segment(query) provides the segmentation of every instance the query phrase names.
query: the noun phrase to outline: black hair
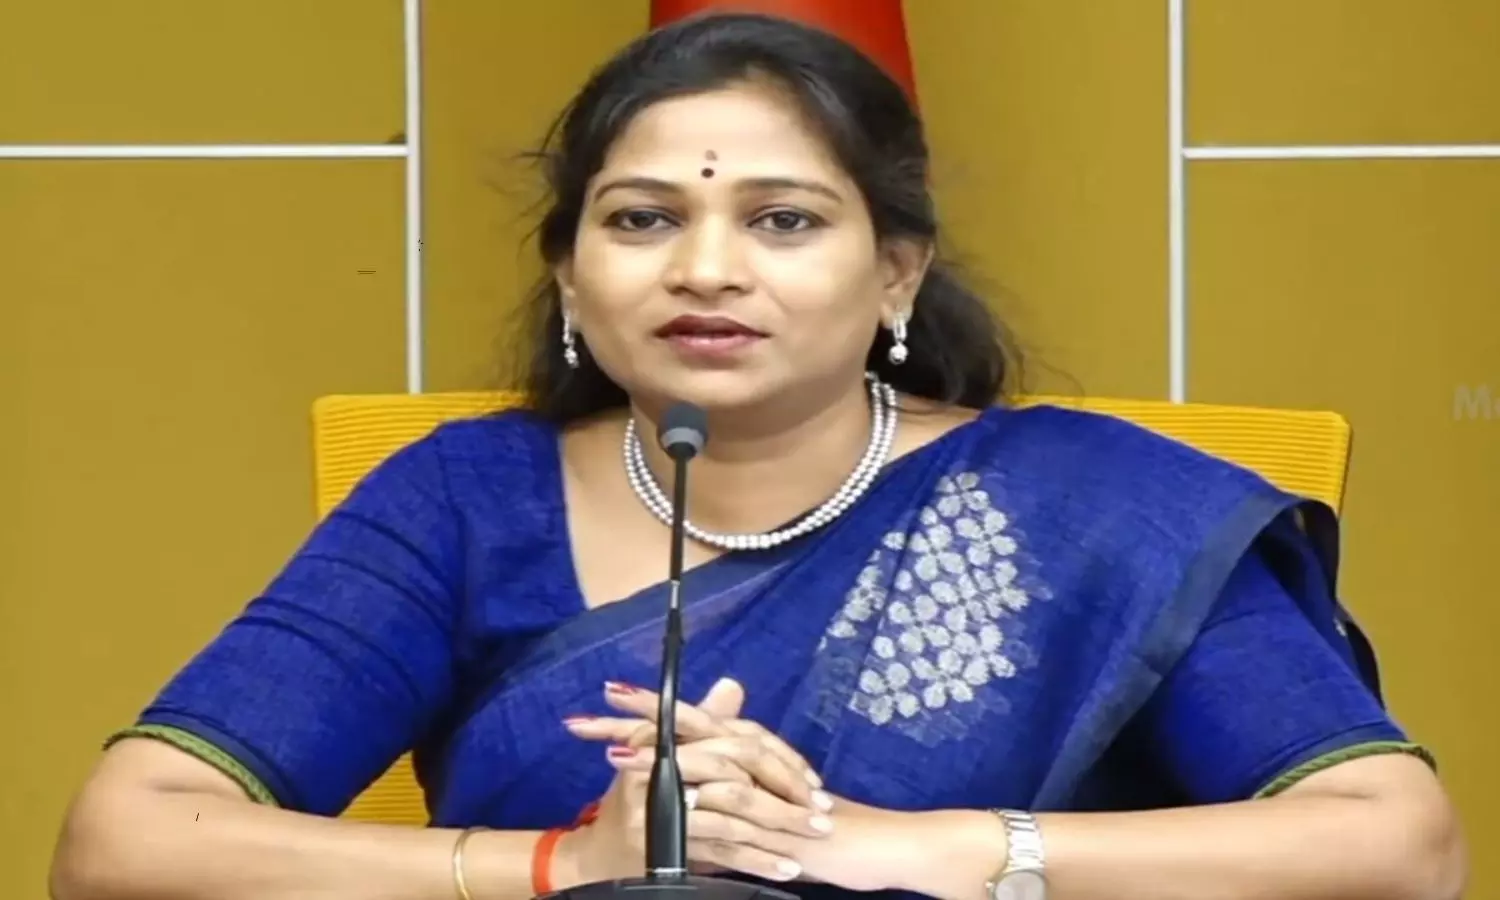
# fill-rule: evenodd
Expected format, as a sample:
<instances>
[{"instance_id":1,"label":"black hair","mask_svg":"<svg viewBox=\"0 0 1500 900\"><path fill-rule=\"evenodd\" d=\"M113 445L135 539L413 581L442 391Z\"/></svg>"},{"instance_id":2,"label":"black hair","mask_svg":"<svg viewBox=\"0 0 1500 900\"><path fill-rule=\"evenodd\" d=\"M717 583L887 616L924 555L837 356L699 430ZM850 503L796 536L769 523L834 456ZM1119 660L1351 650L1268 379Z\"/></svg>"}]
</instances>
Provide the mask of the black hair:
<instances>
[{"instance_id":1,"label":"black hair","mask_svg":"<svg viewBox=\"0 0 1500 900\"><path fill-rule=\"evenodd\" d=\"M589 180L599 171L613 142L637 114L658 102L761 78L782 87L816 127L864 196L877 238L916 238L937 248L938 230L929 184L929 154L920 120L902 88L878 65L849 44L824 31L772 16L722 13L691 17L643 35L599 68L552 125L535 157L541 162L551 201L536 232L541 256L548 269L571 256ZM935 255L917 294L907 326L908 359L900 366L889 363L890 334L881 328L868 354L867 367L901 392L946 404L983 408L1001 401L1020 361L1006 330L982 299L961 283L952 264ZM625 391L595 364L579 341L580 367L570 369L563 357L560 289L548 274L525 307L518 385L528 396L528 405L543 418L562 424L628 403Z\"/></svg>"}]
</instances>

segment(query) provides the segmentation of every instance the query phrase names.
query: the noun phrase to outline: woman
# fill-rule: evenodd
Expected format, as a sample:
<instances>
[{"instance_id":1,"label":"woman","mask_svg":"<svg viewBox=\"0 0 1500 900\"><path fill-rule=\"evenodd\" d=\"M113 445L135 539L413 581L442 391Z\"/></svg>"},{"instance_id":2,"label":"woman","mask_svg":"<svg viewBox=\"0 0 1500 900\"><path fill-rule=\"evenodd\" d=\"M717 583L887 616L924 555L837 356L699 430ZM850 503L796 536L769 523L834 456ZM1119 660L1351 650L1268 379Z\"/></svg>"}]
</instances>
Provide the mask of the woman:
<instances>
[{"instance_id":1,"label":"woman","mask_svg":"<svg viewBox=\"0 0 1500 900\"><path fill-rule=\"evenodd\" d=\"M563 116L546 158L555 200L539 235L551 279L536 300L530 409L446 425L383 463L313 535L263 595L177 675L132 728L117 736L71 810L54 869L56 898L506 898L641 872L641 806L654 712L656 676L668 541L655 419L673 400L709 410L711 440L693 467L684 678L682 769L692 789L689 854L695 867L791 885L806 898L883 889L951 898L1453 898L1464 879L1459 829L1424 754L1381 709L1369 655L1333 597L1332 516L1242 471L1114 420L1061 410L993 405L1012 369L985 308L936 258L924 138L904 95L871 63L833 37L772 18L718 15L650 33L599 71ZM330 819L406 749L415 748L433 827L406 829Z\"/></svg>"}]
</instances>

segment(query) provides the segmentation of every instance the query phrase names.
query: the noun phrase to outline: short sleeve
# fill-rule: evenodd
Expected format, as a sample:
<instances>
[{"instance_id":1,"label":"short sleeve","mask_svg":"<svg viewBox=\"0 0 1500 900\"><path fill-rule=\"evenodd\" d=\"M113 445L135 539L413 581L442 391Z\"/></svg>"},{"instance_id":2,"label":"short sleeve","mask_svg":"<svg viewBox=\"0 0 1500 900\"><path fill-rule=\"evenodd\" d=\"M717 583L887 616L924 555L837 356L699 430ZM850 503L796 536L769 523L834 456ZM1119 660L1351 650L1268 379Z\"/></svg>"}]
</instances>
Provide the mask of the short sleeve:
<instances>
[{"instance_id":1,"label":"short sleeve","mask_svg":"<svg viewBox=\"0 0 1500 900\"><path fill-rule=\"evenodd\" d=\"M281 807L327 815L337 814L419 738L448 704L453 687L453 643L462 561L461 526L447 491L436 433L397 452L367 476L317 528L261 595L174 676L126 734L167 735L232 775L252 775Z\"/></svg>"},{"instance_id":2,"label":"short sleeve","mask_svg":"<svg viewBox=\"0 0 1500 900\"><path fill-rule=\"evenodd\" d=\"M1427 758L1385 710L1377 695L1359 676L1351 655L1324 636L1256 549L1237 562L1206 625L1142 711L1133 729L1161 773L1189 803L1229 802L1274 793L1323 768L1356 756L1388 752L1407 752Z\"/></svg>"}]
</instances>

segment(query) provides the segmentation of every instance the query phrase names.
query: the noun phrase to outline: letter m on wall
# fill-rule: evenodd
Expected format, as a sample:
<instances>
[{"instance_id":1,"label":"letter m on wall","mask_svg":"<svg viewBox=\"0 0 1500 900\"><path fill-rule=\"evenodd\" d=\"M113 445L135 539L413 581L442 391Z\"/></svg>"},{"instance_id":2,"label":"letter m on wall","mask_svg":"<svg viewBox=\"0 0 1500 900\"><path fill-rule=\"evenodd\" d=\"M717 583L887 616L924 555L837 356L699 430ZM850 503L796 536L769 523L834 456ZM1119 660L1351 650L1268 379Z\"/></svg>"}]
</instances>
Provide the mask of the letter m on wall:
<instances>
[{"instance_id":1,"label":"letter m on wall","mask_svg":"<svg viewBox=\"0 0 1500 900\"><path fill-rule=\"evenodd\" d=\"M1459 385L1455 389L1453 405L1453 416L1455 420L1493 419L1500 411L1499 406L1488 385L1473 386Z\"/></svg>"}]
</instances>

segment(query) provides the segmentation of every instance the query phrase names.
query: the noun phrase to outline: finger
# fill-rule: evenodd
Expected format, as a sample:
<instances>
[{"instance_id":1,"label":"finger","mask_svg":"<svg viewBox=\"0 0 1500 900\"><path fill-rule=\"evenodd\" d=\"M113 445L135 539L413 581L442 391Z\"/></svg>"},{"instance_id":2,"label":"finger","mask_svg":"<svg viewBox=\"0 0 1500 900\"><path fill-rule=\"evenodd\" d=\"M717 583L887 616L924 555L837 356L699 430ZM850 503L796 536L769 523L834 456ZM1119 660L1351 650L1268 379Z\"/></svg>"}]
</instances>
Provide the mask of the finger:
<instances>
[{"instance_id":1,"label":"finger","mask_svg":"<svg viewBox=\"0 0 1500 900\"><path fill-rule=\"evenodd\" d=\"M733 679L723 678L714 684L697 708L685 703L678 703L678 736L693 739L730 733L759 735L766 743L768 749L775 753L791 768L803 771L807 781L814 789L822 786L821 779L804 758L779 737L757 723L739 718L745 695L743 687ZM659 695L655 692L609 681L606 685L606 697L614 706L633 712L654 723L659 712Z\"/></svg>"},{"instance_id":2,"label":"finger","mask_svg":"<svg viewBox=\"0 0 1500 900\"><path fill-rule=\"evenodd\" d=\"M796 801L827 812L832 809L833 802L830 796L819 789L823 781L802 756L781 738L757 723L746 720L733 720L722 723L727 732L760 742L766 751L780 759L783 765L801 777L808 785L808 790L794 789ZM623 746L641 748L654 745L656 736L655 727L638 719L600 718L588 720L566 720L570 731L586 739L607 740Z\"/></svg>"},{"instance_id":3,"label":"finger","mask_svg":"<svg viewBox=\"0 0 1500 900\"><path fill-rule=\"evenodd\" d=\"M578 716L564 719L563 724L569 732L583 739L596 741L628 744L644 729L654 738L655 726L638 718Z\"/></svg>"},{"instance_id":4,"label":"finger","mask_svg":"<svg viewBox=\"0 0 1500 900\"><path fill-rule=\"evenodd\" d=\"M678 748L678 766L683 782L691 784L699 784L710 781L738 781L750 784L753 778L752 773L729 755L722 753L705 752L695 749L689 752L689 748L702 748L702 742ZM612 746L606 753L607 762L622 772L648 773L652 768L655 758L655 749L651 747L624 747Z\"/></svg>"},{"instance_id":5,"label":"finger","mask_svg":"<svg viewBox=\"0 0 1500 900\"><path fill-rule=\"evenodd\" d=\"M614 682L607 682L605 690L605 700L615 709L641 717L655 724L658 720L660 696L655 692ZM690 740L697 740L728 732L717 718L689 703L678 701L675 708L677 721L676 730L678 736Z\"/></svg>"},{"instance_id":6,"label":"finger","mask_svg":"<svg viewBox=\"0 0 1500 900\"><path fill-rule=\"evenodd\" d=\"M634 748L654 747L658 737L658 730L652 723L642 722L626 741L625 745Z\"/></svg>"},{"instance_id":7,"label":"finger","mask_svg":"<svg viewBox=\"0 0 1500 900\"><path fill-rule=\"evenodd\" d=\"M564 719L564 725L573 735L582 739L609 743L616 746L639 748L654 745L656 738L656 726L639 719L627 719L583 716Z\"/></svg>"},{"instance_id":8,"label":"finger","mask_svg":"<svg viewBox=\"0 0 1500 900\"><path fill-rule=\"evenodd\" d=\"M573 734L583 739L614 743L625 746L644 747L655 743L655 726L640 719L611 717L577 717L564 720L565 727ZM781 738L757 723L746 720L731 720L723 723L723 727L729 732L761 741L767 751L777 756L792 770L800 773L813 789L822 787L822 779L800 754ZM816 806L817 795L812 796Z\"/></svg>"},{"instance_id":9,"label":"finger","mask_svg":"<svg viewBox=\"0 0 1500 900\"><path fill-rule=\"evenodd\" d=\"M745 690L738 682L730 678L722 678L712 686L698 705L699 709L719 720L725 722L736 719L741 715L745 698Z\"/></svg>"},{"instance_id":10,"label":"finger","mask_svg":"<svg viewBox=\"0 0 1500 900\"><path fill-rule=\"evenodd\" d=\"M625 746L637 748L654 747L658 739L658 730L654 723L638 719L625 721L635 721L636 727L621 743ZM679 741L684 740L683 736L679 734Z\"/></svg>"},{"instance_id":11,"label":"finger","mask_svg":"<svg viewBox=\"0 0 1500 900\"><path fill-rule=\"evenodd\" d=\"M744 688L733 679L725 678L715 682L697 708L708 717L697 716L690 705L679 704L678 737L696 739L715 734L728 733L728 723L741 713L745 696ZM649 733L649 739L637 741L628 738L629 723L638 723L641 719L630 718L578 716L565 719L564 724L573 733L586 739L603 740L640 747L655 740L654 730ZM622 706L633 711L640 710L645 721L654 723L659 710L657 693L616 683L608 683L607 696L618 696Z\"/></svg>"},{"instance_id":12,"label":"finger","mask_svg":"<svg viewBox=\"0 0 1500 900\"><path fill-rule=\"evenodd\" d=\"M833 830L833 821L820 811L809 811L806 807L788 802L753 784L739 781L712 781L698 784L694 789L694 801L690 809L723 813L748 822L764 830L794 834L810 838L826 838Z\"/></svg>"},{"instance_id":13,"label":"finger","mask_svg":"<svg viewBox=\"0 0 1500 900\"><path fill-rule=\"evenodd\" d=\"M758 723L742 719L735 719L724 723L732 733L753 737L761 741L765 748L783 761L789 768L800 773L809 786L814 789L821 788L823 783L821 778L803 756L781 738ZM819 798L815 794L814 801ZM831 803L825 810L831 808Z\"/></svg>"},{"instance_id":14,"label":"finger","mask_svg":"<svg viewBox=\"0 0 1500 900\"><path fill-rule=\"evenodd\" d=\"M699 809L690 813L687 821L688 839L749 846L779 856L789 856L798 838L784 833L779 833L764 829L736 815L719 811Z\"/></svg>"},{"instance_id":15,"label":"finger","mask_svg":"<svg viewBox=\"0 0 1500 900\"><path fill-rule=\"evenodd\" d=\"M751 845L708 839L690 839L687 843L688 856L691 860L773 881L790 881L801 875L802 867L792 859Z\"/></svg>"},{"instance_id":16,"label":"finger","mask_svg":"<svg viewBox=\"0 0 1500 900\"><path fill-rule=\"evenodd\" d=\"M749 778L771 793L810 809L829 810L833 804L827 795L813 790L804 777L766 749L763 743L755 736L734 736L704 739L678 747L677 760L685 782L702 783L710 781L742 781ZM630 757L631 767L649 767L654 759L654 749L641 748L637 755Z\"/></svg>"},{"instance_id":17,"label":"finger","mask_svg":"<svg viewBox=\"0 0 1500 900\"><path fill-rule=\"evenodd\" d=\"M648 779L654 754L651 750L617 745L612 745L605 750L606 761L622 775L628 775L638 779L644 784Z\"/></svg>"},{"instance_id":18,"label":"finger","mask_svg":"<svg viewBox=\"0 0 1500 900\"><path fill-rule=\"evenodd\" d=\"M830 809L832 804L827 795L812 788L805 774L806 768L798 756L796 769L770 749L761 735L737 735L730 738L714 738L688 745L688 749L703 753L722 753L730 757L750 774L759 785L781 798L808 808Z\"/></svg>"},{"instance_id":19,"label":"finger","mask_svg":"<svg viewBox=\"0 0 1500 900\"><path fill-rule=\"evenodd\" d=\"M812 788L805 774L806 767L799 757L794 757L796 769L769 747L762 734L752 733L704 740L679 747L679 764L683 764L684 755L696 761L701 756L726 756L751 776L754 781L775 795L808 808L815 808L827 812L832 806L832 800L825 794ZM705 777L691 779L695 781L732 780ZM703 765L719 767L706 759Z\"/></svg>"}]
</instances>

